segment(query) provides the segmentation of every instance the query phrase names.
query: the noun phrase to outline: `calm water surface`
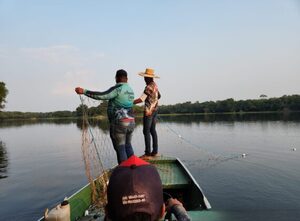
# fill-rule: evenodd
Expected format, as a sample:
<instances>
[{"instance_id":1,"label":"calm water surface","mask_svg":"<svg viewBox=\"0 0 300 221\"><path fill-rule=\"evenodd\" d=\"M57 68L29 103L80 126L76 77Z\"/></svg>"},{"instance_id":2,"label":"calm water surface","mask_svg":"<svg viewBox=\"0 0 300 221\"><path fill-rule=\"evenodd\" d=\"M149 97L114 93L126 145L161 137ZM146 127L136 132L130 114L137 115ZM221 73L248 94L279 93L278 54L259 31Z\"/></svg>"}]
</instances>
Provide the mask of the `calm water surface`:
<instances>
[{"instance_id":1,"label":"calm water surface","mask_svg":"<svg viewBox=\"0 0 300 221\"><path fill-rule=\"evenodd\" d=\"M167 117L161 118L158 127L160 152L165 155L178 156L186 165L204 191L213 208L211 212L218 214L220 220L226 221L245 220L300 221L300 117L298 112L290 115L268 114L234 116L230 115L220 116L193 116ZM41 217L45 208L53 206L87 183L81 149L81 123L69 121L52 121L36 122L6 121L0 123L0 220L36 220ZM107 130L107 122L97 122L93 127L94 133L98 138L97 142L103 146L101 155L105 156L104 163L107 167L116 164L115 154L112 150ZM133 141L134 148L137 155L143 154L144 146L142 132L142 126L138 124L135 131ZM241 157L241 153L247 153L246 159ZM296 147L296 151L291 150Z\"/></svg>"}]
</instances>

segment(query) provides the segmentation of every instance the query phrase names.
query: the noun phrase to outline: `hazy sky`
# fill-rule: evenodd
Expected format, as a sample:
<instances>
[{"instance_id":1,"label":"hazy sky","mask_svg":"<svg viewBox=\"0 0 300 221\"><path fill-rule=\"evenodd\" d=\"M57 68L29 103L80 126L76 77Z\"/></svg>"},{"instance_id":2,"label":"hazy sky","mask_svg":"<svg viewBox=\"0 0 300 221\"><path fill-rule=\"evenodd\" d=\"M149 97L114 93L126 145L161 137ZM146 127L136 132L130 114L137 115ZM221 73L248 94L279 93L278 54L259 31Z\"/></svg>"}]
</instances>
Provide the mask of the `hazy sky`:
<instances>
[{"instance_id":1,"label":"hazy sky","mask_svg":"<svg viewBox=\"0 0 300 221\"><path fill-rule=\"evenodd\" d=\"M194 0L139 0L99 1L85 0L80 1L68 0L35 0L0 0L0 81L4 81L9 91L5 111L40 111L73 110L81 103L74 91L75 86L81 86L92 90L103 91L115 84L114 80L115 70L122 68L129 72L129 81L138 97L145 86L143 78L136 74L148 67L152 67L161 78L157 82L162 95L161 104L173 104L187 101L198 102L222 100L227 98L242 99L256 99L262 94L272 97L278 97L283 95L300 94L300 0L252 0L247 1L223 0L208 1Z\"/></svg>"}]
</instances>

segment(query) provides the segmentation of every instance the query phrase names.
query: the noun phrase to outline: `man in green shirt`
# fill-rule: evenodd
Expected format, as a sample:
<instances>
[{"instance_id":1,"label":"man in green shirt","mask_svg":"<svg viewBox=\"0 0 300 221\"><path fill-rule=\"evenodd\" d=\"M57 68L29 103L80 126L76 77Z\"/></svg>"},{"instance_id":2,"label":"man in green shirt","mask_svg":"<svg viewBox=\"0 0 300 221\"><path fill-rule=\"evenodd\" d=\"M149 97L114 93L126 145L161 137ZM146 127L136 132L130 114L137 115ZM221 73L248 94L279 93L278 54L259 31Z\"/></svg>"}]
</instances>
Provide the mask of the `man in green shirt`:
<instances>
[{"instance_id":1,"label":"man in green shirt","mask_svg":"<svg viewBox=\"0 0 300 221\"><path fill-rule=\"evenodd\" d=\"M134 93L132 89L127 82L128 80L126 70L121 69L116 72L115 81L116 79L116 85L103 92L92 91L79 87L75 88L76 94L83 94L93 99L100 100L108 100L108 104L107 113L110 124L110 136L115 150L117 154L117 159L119 164L134 154L134 152L131 144L132 134L134 130L135 125L135 121L132 109L134 97Z\"/></svg>"}]
</instances>

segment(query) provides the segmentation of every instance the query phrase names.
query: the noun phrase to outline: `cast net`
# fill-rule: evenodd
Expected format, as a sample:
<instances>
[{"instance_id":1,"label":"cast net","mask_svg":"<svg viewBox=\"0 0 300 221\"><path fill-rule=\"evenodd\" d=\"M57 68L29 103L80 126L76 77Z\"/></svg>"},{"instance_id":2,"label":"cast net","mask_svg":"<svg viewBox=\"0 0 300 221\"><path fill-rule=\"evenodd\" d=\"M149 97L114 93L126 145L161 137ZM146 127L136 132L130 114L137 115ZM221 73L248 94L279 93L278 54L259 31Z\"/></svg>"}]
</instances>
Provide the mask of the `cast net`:
<instances>
[{"instance_id":1,"label":"cast net","mask_svg":"<svg viewBox=\"0 0 300 221\"><path fill-rule=\"evenodd\" d=\"M92 205L98 208L102 208L103 209L107 202L106 194L108 181L110 172L109 169L113 167L116 163L115 154L109 137L108 128L108 123L106 119L92 119L90 111L93 110L93 105L98 104L98 110L101 103L98 101L92 101L91 99L80 97L81 103L80 110L82 117L81 125L80 126L82 130L82 143L81 147L84 164L85 168L85 172L91 188L91 193Z\"/></svg>"}]
</instances>

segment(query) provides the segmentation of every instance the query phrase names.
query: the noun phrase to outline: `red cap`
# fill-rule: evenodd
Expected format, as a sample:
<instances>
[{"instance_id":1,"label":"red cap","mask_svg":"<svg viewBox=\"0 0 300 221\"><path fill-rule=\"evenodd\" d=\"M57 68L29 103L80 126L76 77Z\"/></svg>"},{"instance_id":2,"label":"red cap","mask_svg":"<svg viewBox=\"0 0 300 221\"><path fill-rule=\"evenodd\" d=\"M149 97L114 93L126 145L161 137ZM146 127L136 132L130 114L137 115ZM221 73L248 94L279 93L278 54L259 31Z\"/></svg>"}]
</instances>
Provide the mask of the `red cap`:
<instances>
[{"instance_id":1,"label":"red cap","mask_svg":"<svg viewBox=\"0 0 300 221\"><path fill-rule=\"evenodd\" d=\"M134 155L133 155L126 160L121 163L120 166L129 167L133 165L139 166L144 165L148 165L149 163L145 161Z\"/></svg>"}]
</instances>

